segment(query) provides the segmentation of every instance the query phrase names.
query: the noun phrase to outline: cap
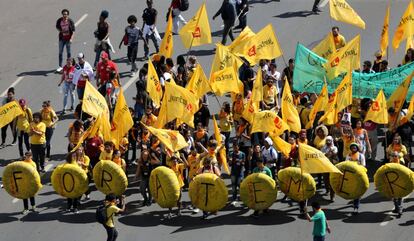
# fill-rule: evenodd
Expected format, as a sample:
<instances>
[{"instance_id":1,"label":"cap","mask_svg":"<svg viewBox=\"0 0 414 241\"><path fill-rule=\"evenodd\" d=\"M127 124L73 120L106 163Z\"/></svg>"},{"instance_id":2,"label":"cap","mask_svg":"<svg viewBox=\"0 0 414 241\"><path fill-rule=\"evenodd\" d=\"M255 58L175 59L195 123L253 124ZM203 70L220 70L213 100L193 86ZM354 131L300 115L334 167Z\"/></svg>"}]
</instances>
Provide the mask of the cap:
<instances>
[{"instance_id":1,"label":"cap","mask_svg":"<svg viewBox=\"0 0 414 241\"><path fill-rule=\"evenodd\" d=\"M79 54L78 52L77 58L84 58L84 55L81 51Z\"/></svg>"},{"instance_id":2,"label":"cap","mask_svg":"<svg viewBox=\"0 0 414 241\"><path fill-rule=\"evenodd\" d=\"M381 57L382 56L382 52L379 50L375 52L375 57Z\"/></svg>"},{"instance_id":3,"label":"cap","mask_svg":"<svg viewBox=\"0 0 414 241\"><path fill-rule=\"evenodd\" d=\"M270 137L266 137L265 139L265 143L266 141L269 145L273 145L273 142Z\"/></svg>"},{"instance_id":4,"label":"cap","mask_svg":"<svg viewBox=\"0 0 414 241\"><path fill-rule=\"evenodd\" d=\"M102 59L108 59L109 57L107 53L103 51L100 56Z\"/></svg>"},{"instance_id":5,"label":"cap","mask_svg":"<svg viewBox=\"0 0 414 241\"><path fill-rule=\"evenodd\" d=\"M25 106L26 104L26 100L24 99L20 99L19 102L20 107L21 106Z\"/></svg>"}]
</instances>

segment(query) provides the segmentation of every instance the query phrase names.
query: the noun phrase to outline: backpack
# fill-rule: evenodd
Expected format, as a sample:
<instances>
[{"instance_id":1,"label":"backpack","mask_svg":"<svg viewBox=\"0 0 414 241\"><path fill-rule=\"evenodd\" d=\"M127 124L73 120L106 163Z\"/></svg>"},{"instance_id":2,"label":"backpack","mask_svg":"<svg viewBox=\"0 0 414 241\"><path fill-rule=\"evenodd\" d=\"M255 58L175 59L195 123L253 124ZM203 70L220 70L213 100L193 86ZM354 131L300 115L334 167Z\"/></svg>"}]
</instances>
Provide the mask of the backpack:
<instances>
[{"instance_id":1,"label":"backpack","mask_svg":"<svg viewBox=\"0 0 414 241\"><path fill-rule=\"evenodd\" d=\"M105 224L108 220L107 214L106 210L107 212L107 206L101 205L103 206L98 207L96 211L96 218L97 222L101 224Z\"/></svg>"},{"instance_id":2,"label":"backpack","mask_svg":"<svg viewBox=\"0 0 414 241\"><path fill-rule=\"evenodd\" d=\"M179 10L182 11L187 11L189 7L189 0L181 0L180 3Z\"/></svg>"}]
</instances>

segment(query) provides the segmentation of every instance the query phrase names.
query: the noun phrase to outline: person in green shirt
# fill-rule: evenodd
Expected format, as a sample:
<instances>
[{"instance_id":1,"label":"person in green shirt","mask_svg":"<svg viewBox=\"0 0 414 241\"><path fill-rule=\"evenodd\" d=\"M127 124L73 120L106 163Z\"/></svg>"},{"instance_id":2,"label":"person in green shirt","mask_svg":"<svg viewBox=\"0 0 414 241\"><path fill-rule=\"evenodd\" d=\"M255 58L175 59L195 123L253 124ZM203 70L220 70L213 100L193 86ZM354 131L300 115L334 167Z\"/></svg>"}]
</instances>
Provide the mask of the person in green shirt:
<instances>
[{"instance_id":1,"label":"person in green shirt","mask_svg":"<svg viewBox=\"0 0 414 241\"><path fill-rule=\"evenodd\" d=\"M106 229L108 237L107 240L110 241L114 241L116 240L118 235L118 231L115 229L113 217L117 214L125 211L125 198L126 197L122 196L121 201L122 208L118 208L117 205L117 199L115 195L113 194L109 194L105 196L105 201L107 220L105 224L104 223L104 228Z\"/></svg>"},{"instance_id":2,"label":"person in green shirt","mask_svg":"<svg viewBox=\"0 0 414 241\"><path fill-rule=\"evenodd\" d=\"M306 213L306 217L309 222L314 222L313 233L312 231L314 241L323 241L325 240L326 232L331 233L331 231L325 216L325 214L321 209L320 204L317 202L313 202L311 205L313 209L314 213L314 216L310 217L308 213Z\"/></svg>"},{"instance_id":3,"label":"person in green shirt","mask_svg":"<svg viewBox=\"0 0 414 241\"><path fill-rule=\"evenodd\" d=\"M262 173L267 175L272 178L273 178L272 173L272 172L268 167L264 165L264 162L262 158L258 158L257 160L256 158L256 166L253 170L253 173Z\"/></svg>"}]
</instances>

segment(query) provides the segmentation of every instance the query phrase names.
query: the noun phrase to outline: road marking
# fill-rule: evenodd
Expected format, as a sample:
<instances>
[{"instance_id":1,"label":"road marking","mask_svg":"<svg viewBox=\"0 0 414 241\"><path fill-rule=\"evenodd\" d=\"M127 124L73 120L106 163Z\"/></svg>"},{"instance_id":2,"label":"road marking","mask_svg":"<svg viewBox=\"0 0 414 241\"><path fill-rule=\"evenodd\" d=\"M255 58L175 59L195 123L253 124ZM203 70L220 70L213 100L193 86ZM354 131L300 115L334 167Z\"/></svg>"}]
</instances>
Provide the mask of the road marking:
<instances>
[{"instance_id":1,"label":"road marking","mask_svg":"<svg viewBox=\"0 0 414 241\"><path fill-rule=\"evenodd\" d=\"M75 24L75 28L76 27L81 23L87 18L88 14L84 14Z\"/></svg>"},{"instance_id":2,"label":"road marking","mask_svg":"<svg viewBox=\"0 0 414 241\"><path fill-rule=\"evenodd\" d=\"M52 164L48 164L47 166L46 164L45 171L47 172L51 169L52 169L54 165ZM14 198L12 201L13 204L17 203L20 199Z\"/></svg>"},{"instance_id":3,"label":"road marking","mask_svg":"<svg viewBox=\"0 0 414 241\"><path fill-rule=\"evenodd\" d=\"M380 226L384 227L385 226L392 220L391 216L392 212L388 212L385 214L387 214L384 218L382 222L381 221ZM393 206L392 208L394 208Z\"/></svg>"},{"instance_id":4,"label":"road marking","mask_svg":"<svg viewBox=\"0 0 414 241\"><path fill-rule=\"evenodd\" d=\"M21 76L17 78L4 92L0 95L1 97L5 97L7 93L7 90L12 87L15 87L24 77L25 76Z\"/></svg>"},{"instance_id":5,"label":"road marking","mask_svg":"<svg viewBox=\"0 0 414 241\"><path fill-rule=\"evenodd\" d=\"M122 86L124 91L125 91L129 88L132 83L138 79L139 75L138 73L135 73L135 76L130 78L125 85Z\"/></svg>"}]
</instances>

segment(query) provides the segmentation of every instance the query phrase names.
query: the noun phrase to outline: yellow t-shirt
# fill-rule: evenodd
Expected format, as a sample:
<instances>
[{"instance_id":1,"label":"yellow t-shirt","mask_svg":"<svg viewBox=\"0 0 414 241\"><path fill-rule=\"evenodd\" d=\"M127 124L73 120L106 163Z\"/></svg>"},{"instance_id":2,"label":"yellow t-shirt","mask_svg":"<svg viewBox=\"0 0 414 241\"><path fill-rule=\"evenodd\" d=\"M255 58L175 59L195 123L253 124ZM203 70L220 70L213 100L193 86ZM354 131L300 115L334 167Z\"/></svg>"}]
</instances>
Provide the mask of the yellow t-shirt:
<instances>
[{"instance_id":1,"label":"yellow t-shirt","mask_svg":"<svg viewBox=\"0 0 414 241\"><path fill-rule=\"evenodd\" d=\"M268 85L264 85L263 88L263 100L268 106L268 104L272 104L272 105L276 104L276 103L278 92L277 88L273 85L270 88Z\"/></svg>"},{"instance_id":2,"label":"yellow t-shirt","mask_svg":"<svg viewBox=\"0 0 414 241\"><path fill-rule=\"evenodd\" d=\"M221 112L219 116L219 125L222 132L231 132L232 128L232 124L231 124L233 117L232 118L232 113L226 114L228 113Z\"/></svg>"},{"instance_id":3,"label":"yellow t-shirt","mask_svg":"<svg viewBox=\"0 0 414 241\"><path fill-rule=\"evenodd\" d=\"M46 142L46 137L45 135L46 127L45 123L41 122L37 123L37 124L33 122L30 124L30 128L31 128L37 131L41 131L42 133L42 135L38 135L34 133L30 136L30 144L45 144Z\"/></svg>"},{"instance_id":4,"label":"yellow t-shirt","mask_svg":"<svg viewBox=\"0 0 414 241\"><path fill-rule=\"evenodd\" d=\"M83 160L84 166L80 165L79 166L86 172L84 173L88 173L89 169L88 168L90 163L90 159L87 155L83 155ZM72 163L77 164L76 159L74 158L72 158ZM87 167L84 167L85 166Z\"/></svg>"},{"instance_id":5,"label":"yellow t-shirt","mask_svg":"<svg viewBox=\"0 0 414 241\"><path fill-rule=\"evenodd\" d=\"M324 145L325 147L326 141L326 137L322 139L318 136L316 136L313 142L314 146L318 149L321 150Z\"/></svg>"},{"instance_id":6,"label":"yellow t-shirt","mask_svg":"<svg viewBox=\"0 0 414 241\"><path fill-rule=\"evenodd\" d=\"M43 109L40 111L42 118L42 122L46 124L46 127L54 127L54 125L52 125L54 117L55 118L57 118L57 116L54 110L50 108L47 112L45 109Z\"/></svg>"},{"instance_id":7,"label":"yellow t-shirt","mask_svg":"<svg viewBox=\"0 0 414 241\"><path fill-rule=\"evenodd\" d=\"M170 167L175 173L178 179L179 184L180 188L184 186L184 180L183 176L184 164L180 163L176 164L175 166L173 165Z\"/></svg>"},{"instance_id":8,"label":"yellow t-shirt","mask_svg":"<svg viewBox=\"0 0 414 241\"><path fill-rule=\"evenodd\" d=\"M338 35L337 37L333 37L334 39L334 41L336 49L337 50L345 46L346 45L346 41L343 35L339 34Z\"/></svg>"},{"instance_id":9,"label":"yellow t-shirt","mask_svg":"<svg viewBox=\"0 0 414 241\"><path fill-rule=\"evenodd\" d=\"M113 151L112 151L109 153L108 153L104 150L100 153L99 160L112 160Z\"/></svg>"},{"instance_id":10,"label":"yellow t-shirt","mask_svg":"<svg viewBox=\"0 0 414 241\"><path fill-rule=\"evenodd\" d=\"M32 112L30 108L26 107L25 111L24 109L24 114L17 117L17 121L16 126L19 131L23 131L27 133L30 131L30 122L32 122L33 121Z\"/></svg>"},{"instance_id":11,"label":"yellow t-shirt","mask_svg":"<svg viewBox=\"0 0 414 241\"><path fill-rule=\"evenodd\" d=\"M306 126L307 125L309 121L309 117L311 110L310 108L304 107L304 108L301 112L297 112L300 113L300 119L303 126Z\"/></svg>"},{"instance_id":12,"label":"yellow t-shirt","mask_svg":"<svg viewBox=\"0 0 414 241\"><path fill-rule=\"evenodd\" d=\"M113 219L114 215L120 211L121 209L119 208L115 205L111 205L106 209L107 219L108 219L106 223L106 226L114 228L112 227L114 227L114 223Z\"/></svg>"}]
</instances>

